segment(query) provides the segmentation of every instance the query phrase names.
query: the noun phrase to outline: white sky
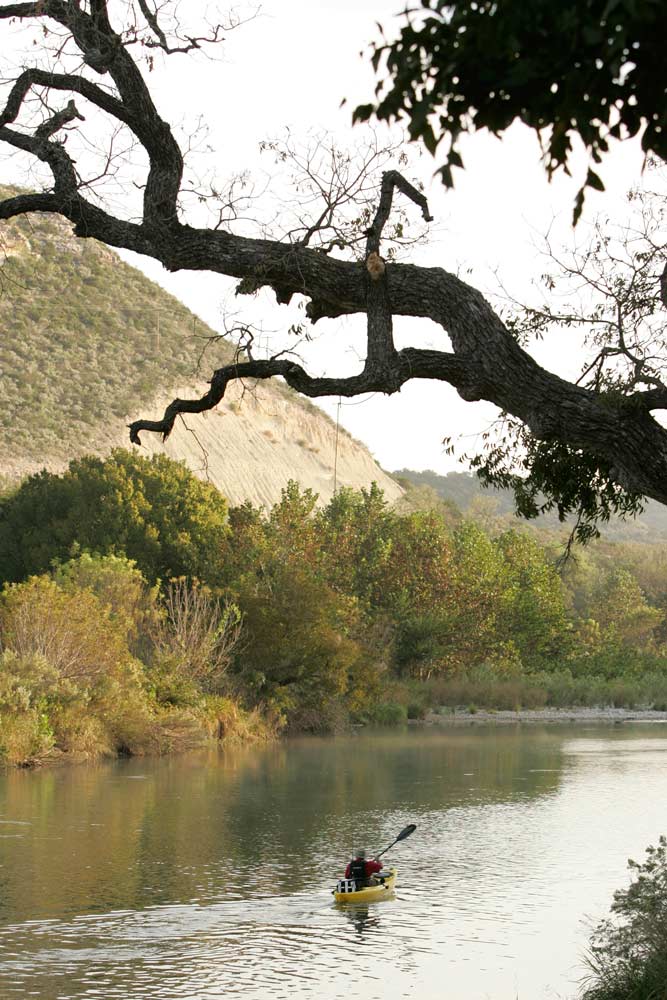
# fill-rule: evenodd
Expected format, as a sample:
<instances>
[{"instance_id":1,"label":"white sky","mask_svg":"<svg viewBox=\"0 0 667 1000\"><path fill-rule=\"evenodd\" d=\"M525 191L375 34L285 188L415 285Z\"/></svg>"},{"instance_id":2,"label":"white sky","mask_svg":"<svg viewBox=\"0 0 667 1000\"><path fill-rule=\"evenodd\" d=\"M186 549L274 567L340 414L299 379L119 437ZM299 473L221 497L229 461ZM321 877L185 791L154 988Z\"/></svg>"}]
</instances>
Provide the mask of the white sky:
<instances>
[{"instance_id":1,"label":"white sky","mask_svg":"<svg viewBox=\"0 0 667 1000\"><path fill-rule=\"evenodd\" d=\"M315 128L328 128L353 145L362 128L350 129L351 108L372 98L374 82L368 59L359 55L377 35L376 22L381 21L391 38L393 14L403 6L375 0L266 0L258 17L230 34L219 57L212 61L173 57L149 79L162 116L172 123L193 123L201 115L210 130L207 140L216 152L208 158L222 177L245 168L267 171L269 163L257 153L260 140L277 136L286 125L297 138ZM548 185L540 163L536 138L521 126L514 126L501 142L482 135L468 140L463 148L466 171L456 171L456 189L447 193L432 175L436 162L426 153L416 163L435 219L433 240L414 251L413 262L474 273L467 279L487 293L499 289L494 271L517 299L530 297L530 282L545 270L535 247L551 224L554 242L570 240L572 204L586 169L583 158L573 180L562 177ZM354 436L365 442L385 469L431 468L441 473L459 466L443 452L442 437L461 435L460 449L474 450L476 437L497 411L488 404L467 404L445 383L411 382L396 395L342 401L340 420ZM222 308L230 304L248 320L259 314L266 328L285 331L295 316L288 310L269 307L273 296L230 298L235 282L218 275L187 272L171 275L153 261L124 253L124 257L177 296L214 328L222 329ZM364 342L364 318L322 322L315 327L316 339L301 355L311 372L347 373L357 369ZM608 193L588 195L586 213L623 211L622 196L640 176L642 157L637 145L620 144L600 170ZM579 368L576 335L563 333L539 349L539 361L568 378ZM447 348L442 332L432 324L406 320L397 323L397 344ZM14 162L0 161L0 180L22 183ZM334 416L337 399L317 401ZM199 2L202 11L214 5Z\"/></svg>"}]
</instances>

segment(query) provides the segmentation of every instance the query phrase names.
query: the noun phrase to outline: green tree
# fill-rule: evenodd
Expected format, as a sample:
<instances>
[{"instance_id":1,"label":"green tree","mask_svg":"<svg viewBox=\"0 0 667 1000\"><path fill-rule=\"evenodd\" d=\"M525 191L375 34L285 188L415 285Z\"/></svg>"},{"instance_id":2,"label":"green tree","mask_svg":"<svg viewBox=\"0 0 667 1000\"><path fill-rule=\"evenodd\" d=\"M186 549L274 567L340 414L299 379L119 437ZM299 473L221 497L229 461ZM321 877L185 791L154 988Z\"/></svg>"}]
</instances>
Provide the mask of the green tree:
<instances>
[{"instance_id":1,"label":"green tree","mask_svg":"<svg viewBox=\"0 0 667 1000\"><path fill-rule=\"evenodd\" d=\"M478 526L466 520L454 533L458 617L453 647L458 662L462 664L480 662L503 654L505 596L510 586L509 575L500 551L490 538Z\"/></svg>"},{"instance_id":2,"label":"green tree","mask_svg":"<svg viewBox=\"0 0 667 1000\"><path fill-rule=\"evenodd\" d=\"M391 586L391 564L394 542L397 532L397 515L390 508L381 489L373 482L370 487L357 491L347 488L339 490L324 509L317 516L317 527L322 545L323 573L332 586L343 593L353 595L366 607L376 607L384 604L387 587Z\"/></svg>"},{"instance_id":3,"label":"green tree","mask_svg":"<svg viewBox=\"0 0 667 1000\"><path fill-rule=\"evenodd\" d=\"M227 530L227 507L225 499L212 485L198 481L184 465L161 455L148 459L118 448L105 460L89 456L72 462L63 476L45 472L29 477L15 493L0 502L0 564L5 580L16 581L46 570L54 560L66 561L75 548L101 553L122 553L134 561L149 582L176 576L202 577L214 585L222 576L223 543Z\"/></svg>"},{"instance_id":4,"label":"green tree","mask_svg":"<svg viewBox=\"0 0 667 1000\"><path fill-rule=\"evenodd\" d=\"M554 659L569 647L569 634L565 611L562 585L554 566L549 561L545 550L534 540L524 533L509 531L500 536L496 543L502 556L508 576L508 588L504 594L500 630L516 647L523 664L528 667L553 664Z\"/></svg>"},{"instance_id":5,"label":"green tree","mask_svg":"<svg viewBox=\"0 0 667 1000\"><path fill-rule=\"evenodd\" d=\"M649 606L638 583L628 570L620 568L610 572L598 584L592 596L590 609L592 617L600 624L603 641L610 646L631 649L652 649L655 630L664 621L664 612Z\"/></svg>"},{"instance_id":6,"label":"green tree","mask_svg":"<svg viewBox=\"0 0 667 1000\"><path fill-rule=\"evenodd\" d=\"M336 593L307 567L277 558L263 566L260 574L249 574L240 581L237 593L244 620L243 645L236 662L237 675L253 700L275 708L293 728L328 729L344 696L348 696L347 708L358 708L376 679L364 650L350 635L356 624L355 602Z\"/></svg>"},{"instance_id":7,"label":"green tree","mask_svg":"<svg viewBox=\"0 0 667 1000\"><path fill-rule=\"evenodd\" d=\"M442 582L429 601L416 602L397 625L396 656L398 667L425 680L435 674L449 675L487 660L502 659L507 656L506 632L503 619L505 599L510 583L501 553L485 532L471 521L463 521L453 533L446 560L441 568Z\"/></svg>"}]
</instances>

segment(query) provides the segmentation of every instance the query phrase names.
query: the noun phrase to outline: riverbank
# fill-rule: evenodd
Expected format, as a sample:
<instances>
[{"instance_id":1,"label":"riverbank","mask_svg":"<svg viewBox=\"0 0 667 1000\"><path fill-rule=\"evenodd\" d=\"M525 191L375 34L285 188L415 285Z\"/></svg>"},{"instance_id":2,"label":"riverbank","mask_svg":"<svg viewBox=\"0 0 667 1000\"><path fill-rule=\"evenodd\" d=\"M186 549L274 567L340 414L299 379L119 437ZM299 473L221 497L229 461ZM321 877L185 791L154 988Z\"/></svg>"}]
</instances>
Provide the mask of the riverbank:
<instances>
[{"instance_id":1,"label":"riverbank","mask_svg":"<svg viewBox=\"0 0 667 1000\"><path fill-rule=\"evenodd\" d=\"M491 710L447 709L427 712L424 718L419 720L409 720L410 725L432 726L473 725L477 724L556 723L611 723L638 722L667 723L667 711L651 709L629 709L610 707L590 707L577 706L570 708L555 708L504 710Z\"/></svg>"}]
</instances>

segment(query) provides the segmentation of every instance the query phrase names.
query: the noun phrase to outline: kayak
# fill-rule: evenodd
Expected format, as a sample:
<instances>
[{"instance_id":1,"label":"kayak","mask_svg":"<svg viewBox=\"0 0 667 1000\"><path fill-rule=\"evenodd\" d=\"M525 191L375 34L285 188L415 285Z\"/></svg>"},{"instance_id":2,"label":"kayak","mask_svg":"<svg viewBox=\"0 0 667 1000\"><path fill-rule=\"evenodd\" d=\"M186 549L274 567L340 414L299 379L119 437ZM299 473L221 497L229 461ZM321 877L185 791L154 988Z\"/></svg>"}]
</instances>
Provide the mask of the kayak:
<instances>
[{"instance_id":1,"label":"kayak","mask_svg":"<svg viewBox=\"0 0 667 1000\"><path fill-rule=\"evenodd\" d=\"M344 879L339 881L336 888L333 892L335 902L345 904L374 902L388 897L393 890L396 882L397 871L394 867L384 873L373 876L373 884L360 889L354 889L354 880Z\"/></svg>"}]
</instances>

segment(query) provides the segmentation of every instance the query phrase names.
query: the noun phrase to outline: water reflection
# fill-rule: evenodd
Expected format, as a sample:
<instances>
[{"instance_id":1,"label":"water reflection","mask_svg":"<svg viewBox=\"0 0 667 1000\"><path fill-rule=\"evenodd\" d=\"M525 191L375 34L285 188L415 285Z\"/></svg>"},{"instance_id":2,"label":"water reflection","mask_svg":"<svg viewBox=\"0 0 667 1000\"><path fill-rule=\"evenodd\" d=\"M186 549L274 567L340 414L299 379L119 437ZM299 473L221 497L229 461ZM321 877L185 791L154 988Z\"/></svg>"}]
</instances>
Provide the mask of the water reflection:
<instances>
[{"instance_id":1,"label":"water reflection","mask_svg":"<svg viewBox=\"0 0 667 1000\"><path fill-rule=\"evenodd\" d=\"M377 909L383 904L379 901L371 907L367 904L347 904L344 908L345 915L350 921L356 932L360 935L371 932L380 926L380 917Z\"/></svg>"},{"instance_id":2,"label":"water reflection","mask_svg":"<svg viewBox=\"0 0 667 1000\"><path fill-rule=\"evenodd\" d=\"M337 740L300 740L282 745L33 773L12 772L0 777L0 839L0 887L0 996L38 995L42 1000L163 1000L198 1000L242 992L244 998L325 996L441 998L447 988L452 1000L529 1000L565 993L584 939L581 917L607 908L611 890L624 881L625 860L662 832L667 777L662 764L667 742L660 731L635 728L498 728L373 734ZM371 852L383 848L409 821L418 823L418 832L389 855L400 871L395 898L368 905L334 905L330 892L352 848L362 838Z\"/></svg>"},{"instance_id":3,"label":"water reflection","mask_svg":"<svg viewBox=\"0 0 667 1000\"><path fill-rule=\"evenodd\" d=\"M519 733L478 731L417 738L411 733L344 740L303 740L284 745L151 761L137 761L36 773L10 772L0 780L0 817L23 822L15 846L21 848L23 877L9 885L0 903L0 915L22 919L189 901L215 901L222 886L227 897L245 898L266 892L306 890L325 870L338 871L360 836L376 851L416 816L448 809L554 793L562 766L560 742L538 735L529 743ZM542 769L529 768L538 758Z\"/></svg>"}]
</instances>

